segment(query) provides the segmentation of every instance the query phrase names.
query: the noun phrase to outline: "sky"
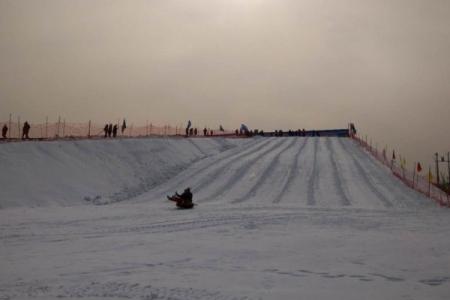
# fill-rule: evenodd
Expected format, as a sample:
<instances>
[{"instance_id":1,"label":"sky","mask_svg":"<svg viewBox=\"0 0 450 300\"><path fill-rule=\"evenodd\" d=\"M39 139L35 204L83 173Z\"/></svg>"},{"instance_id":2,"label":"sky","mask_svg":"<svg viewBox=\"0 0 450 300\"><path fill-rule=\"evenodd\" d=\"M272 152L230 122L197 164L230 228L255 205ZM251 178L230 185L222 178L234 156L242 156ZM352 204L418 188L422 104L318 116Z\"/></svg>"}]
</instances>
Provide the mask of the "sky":
<instances>
[{"instance_id":1,"label":"sky","mask_svg":"<svg viewBox=\"0 0 450 300\"><path fill-rule=\"evenodd\" d=\"M409 164L416 160L429 162L436 151L450 152L450 0L440 0L164 0L142 1L42 0L38 1L0 0L0 121L8 120L10 114L40 124L47 118L55 120L60 116L68 121L77 122L89 120L100 123L125 117L130 123L143 124L148 120L155 124L184 124L190 118L195 126L223 127L233 129L244 123L250 127L267 130L297 128L313 129L346 128L349 122L354 122L358 130L380 148L387 145L407 157Z\"/></svg>"}]
</instances>

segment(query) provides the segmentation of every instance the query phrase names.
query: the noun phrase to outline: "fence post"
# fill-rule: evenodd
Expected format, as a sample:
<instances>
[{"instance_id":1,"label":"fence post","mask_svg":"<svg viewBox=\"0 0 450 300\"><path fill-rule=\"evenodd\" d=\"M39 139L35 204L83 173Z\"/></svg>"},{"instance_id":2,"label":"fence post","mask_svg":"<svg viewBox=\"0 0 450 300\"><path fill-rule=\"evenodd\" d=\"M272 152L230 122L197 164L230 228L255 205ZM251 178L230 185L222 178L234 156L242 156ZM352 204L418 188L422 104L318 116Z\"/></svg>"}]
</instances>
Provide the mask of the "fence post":
<instances>
[{"instance_id":1,"label":"fence post","mask_svg":"<svg viewBox=\"0 0 450 300\"><path fill-rule=\"evenodd\" d=\"M90 138L91 134L91 120L89 120L88 125L88 138Z\"/></svg>"},{"instance_id":2,"label":"fence post","mask_svg":"<svg viewBox=\"0 0 450 300\"><path fill-rule=\"evenodd\" d=\"M384 150L385 150L384 153L384 163L386 166L388 162L387 160L388 150L388 146L386 143Z\"/></svg>"},{"instance_id":3,"label":"fence post","mask_svg":"<svg viewBox=\"0 0 450 300\"><path fill-rule=\"evenodd\" d=\"M430 199L431 197L431 166L429 166L428 181L428 192Z\"/></svg>"},{"instance_id":4,"label":"fence post","mask_svg":"<svg viewBox=\"0 0 450 300\"><path fill-rule=\"evenodd\" d=\"M403 157L402 166L402 171L403 179L406 179L405 171L406 165L406 158Z\"/></svg>"},{"instance_id":5,"label":"fence post","mask_svg":"<svg viewBox=\"0 0 450 300\"><path fill-rule=\"evenodd\" d=\"M45 130L45 137L47 140L48 136L48 116L46 117Z\"/></svg>"},{"instance_id":6,"label":"fence post","mask_svg":"<svg viewBox=\"0 0 450 300\"><path fill-rule=\"evenodd\" d=\"M447 190L447 195L449 194L450 190L450 152L448 152L447 155L448 171L448 175Z\"/></svg>"},{"instance_id":7,"label":"fence post","mask_svg":"<svg viewBox=\"0 0 450 300\"><path fill-rule=\"evenodd\" d=\"M18 136L19 140L21 137L20 122L20 116L18 116Z\"/></svg>"},{"instance_id":8,"label":"fence post","mask_svg":"<svg viewBox=\"0 0 450 300\"><path fill-rule=\"evenodd\" d=\"M64 139L65 136L65 119L63 119L63 130L62 135Z\"/></svg>"},{"instance_id":9,"label":"fence post","mask_svg":"<svg viewBox=\"0 0 450 300\"><path fill-rule=\"evenodd\" d=\"M435 157L436 169L436 177L437 185L441 184L440 183L439 172L439 158L438 153L435 153Z\"/></svg>"},{"instance_id":10,"label":"fence post","mask_svg":"<svg viewBox=\"0 0 450 300\"><path fill-rule=\"evenodd\" d=\"M412 187L414 190L415 182L416 169L417 167L417 161L414 166L413 176L413 180Z\"/></svg>"},{"instance_id":11,"label":"fence post","mask_svg":"<svg viewBox=\"0 0 450 300\"><path fill-rule=\"evenodd\" d=\"M391 161L391 170L393 170L393 168L395 157L394 159L395 155L395 151L393 149L393 153Z\"/></svg>"},{"instance_id":12,"label":"fence post","mask_svg":"<svg viewBox=\"0 0 450 300\"><path fill-rule=\"evenodd\" d=\"M8 139L12 138L11 137L11 133L12 127L11 129L12 123L12 115L10 112L9 117L9 124Z\"/></svg>"},{"instance_id":13,"label":"fence post","mask_svg":"<svg viewBox=\"0 0 450 300\"><path fill-rule=\"evenodd\" d=\"M59 115L58 118L58 120L57 131L55 135L56 138L59 138L60 128L61 119Z\"/></svg>"}]
</instances>

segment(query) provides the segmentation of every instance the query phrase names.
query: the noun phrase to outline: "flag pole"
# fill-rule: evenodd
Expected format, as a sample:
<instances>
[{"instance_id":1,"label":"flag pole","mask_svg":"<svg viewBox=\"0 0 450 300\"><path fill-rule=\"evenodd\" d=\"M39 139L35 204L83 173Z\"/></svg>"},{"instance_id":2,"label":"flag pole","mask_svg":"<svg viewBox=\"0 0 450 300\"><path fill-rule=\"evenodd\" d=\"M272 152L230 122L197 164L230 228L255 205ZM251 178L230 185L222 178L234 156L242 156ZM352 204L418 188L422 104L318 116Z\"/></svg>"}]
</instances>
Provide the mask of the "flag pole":
<instances>
[{"instance_id":1,"label":"flag pole","mask_svg":"<svg viewBox=\"0 0 450 300\"><path fill-rule=\"evenodd\" d=\"M395 154L395 150L393 150L392 158L391 163L391 170L393 170L394 160L396 159Z\"/></svg>"},{"instance_id":2,"label":"flag pole","mask_svg":"<svg viewBox=\"0 0 450 300\"><path fill-rule=\"evenodd\" d=\"M20 116L18 116L18 136L19 140L21 137L20 122ZM22 136L23 138L23 133Z\"/></svg>"},{"instance_id":3,"label":"flag pole","mask_svg":"<svg viewBox=\"0 0 450 300\"><path fill-rule=\"evenodd\" d=\"M428 179L429 183L428 190L429 197L431 198L431 179L432 181L431 174L432 174L431 171L431 166L429 166L429 172Z\"/></svg>"},{"instance_id":4,"label":"flag pole","mask_svg":"<svg viewBox=\"0 0 450 300\"><path fill-rule=\"evenodd\" d=\"M12 115L10 112L9 117L9 124L8 139L12 138L11 137L12 125L11 126L12 122Z\"/></svg>"}]
</instances>

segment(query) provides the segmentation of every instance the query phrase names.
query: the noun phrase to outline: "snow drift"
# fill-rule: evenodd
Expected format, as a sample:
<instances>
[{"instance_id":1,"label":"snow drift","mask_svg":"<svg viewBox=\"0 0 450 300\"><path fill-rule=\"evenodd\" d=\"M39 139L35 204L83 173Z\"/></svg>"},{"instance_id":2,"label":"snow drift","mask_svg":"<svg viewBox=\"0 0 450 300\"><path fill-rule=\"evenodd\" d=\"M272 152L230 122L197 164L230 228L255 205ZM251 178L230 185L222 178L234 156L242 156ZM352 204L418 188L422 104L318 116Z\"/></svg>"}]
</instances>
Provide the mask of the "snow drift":
<instances>
[{"instance_id":1,"label":"snow drift","mask_svg":"<svg viewBox=\"0 0 450 300\"><path fill-rule=\"evenodd\" d=\"M148 139L87 140L71 141L35 142L8 143L0 145L0 208L15 207L58 206L69 206L83 204L90 202L97 204L104 204L121 201L140 194L167 180L197 161L210 155L214 155L235 146L234 139L211 139L153 138Z\"/></svg>"}]
</instances>

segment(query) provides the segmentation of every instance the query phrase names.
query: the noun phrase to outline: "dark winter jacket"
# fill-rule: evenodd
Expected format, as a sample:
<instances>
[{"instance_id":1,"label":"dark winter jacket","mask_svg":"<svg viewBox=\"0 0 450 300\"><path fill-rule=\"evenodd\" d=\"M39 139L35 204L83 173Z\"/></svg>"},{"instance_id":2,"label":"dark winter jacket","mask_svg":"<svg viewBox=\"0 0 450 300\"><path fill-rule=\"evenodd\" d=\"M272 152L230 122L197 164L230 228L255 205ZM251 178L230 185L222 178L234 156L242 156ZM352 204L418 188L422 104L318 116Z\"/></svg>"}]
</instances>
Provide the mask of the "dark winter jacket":
<instances>
[{"instance_id":1,"label":"dark winter jacket","mask_svg":"<svg viewBox=\"0 0 450 300\"><path fill-rule=\"evenodd\" d=\"M188 202L192 202L192 198L193 196L191 192L189 191L191 190L185 190L180 196L184 201Z\"/></svg>"}]
</instances>

